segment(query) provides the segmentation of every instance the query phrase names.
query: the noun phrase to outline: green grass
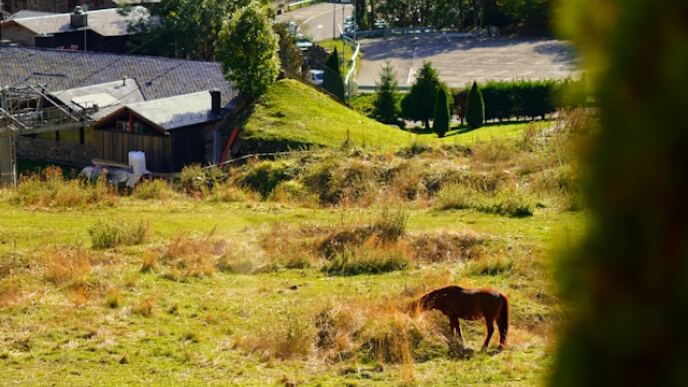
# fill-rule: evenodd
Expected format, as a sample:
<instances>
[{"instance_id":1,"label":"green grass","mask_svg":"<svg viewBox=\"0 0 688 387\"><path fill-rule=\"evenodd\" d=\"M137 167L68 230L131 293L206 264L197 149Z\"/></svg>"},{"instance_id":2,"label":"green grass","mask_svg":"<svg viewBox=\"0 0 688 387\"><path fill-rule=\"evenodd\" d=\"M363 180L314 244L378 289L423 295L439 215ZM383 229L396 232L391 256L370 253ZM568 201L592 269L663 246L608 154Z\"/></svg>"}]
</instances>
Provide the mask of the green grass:
<instances>
[{"instance_id":1,"label":"green grass","mask_svg":"<svg viewBox=\"0 0 688 387\"><path fill-rule=\"evenodd\" d=\"M108 253L115 263L102 265L87 281L97 289L115 288L117 300L113 307L111 292L94 295L81 307L71 306L67 291L25 276L25 286L34 290L25 294L26 302L0 309L3 328L0 332L0 379L12 383L43 385L54 383L61 385L79 384L86 380L98 380L105 385L140 384L162 385L179 384L276 384L285 378L303 383L382 385L399 384L410 367L414 380L421 385L456 384L538 384L547 372L552 360L548 347L549 335L527 328L528 323L544 317L548 322L555 310L549 288L546 257L563 237L570 239L578 235L584 224L584 215L538 209L532 218L514 219L468 211L410 210L409 229L412 233L428 230L475 230L501 240L515 255L509 257L514 267L524 266L522 273L482 271L458 262L415 267L383 274L333 277L315 268L246 275L217 272L209 277L200 277L181 282L164 279L158 272L140 273L142 252L166 242L180 230L204 234L214 229L215 235L237 242L246 242L278 223L325 225L373 217L377 210L353 208L343 214L340 210L287 207L273 203L212 205L187 199L158 203L132 199L101 211L35 211L13 207L0 196L0 211L8 216L0 217L0 258L9 259L11 240L16 240L20 255L31 261L32 253L51 243L88 246L88 227L103 216L124 221L142 220L149 221L154 235L148 245L115 249ZM498 355L476 354L468 360L448 359L444 355L408 366L388 364L382 372L372 370L376 363L341 361L330 364L320 360L267 360L259 353L246 352L237 342L283 329L277 323L298 316L309 316L327 306L375 302L394 298L438 275L444 281L471 286L493 286L510 294L513 320L510 350ZM468 346L477 350L484 336L483 323L462 323ZM138 311L145 302L153 303L150 315ZM342 371L360 366L365 372L351 374ZM311 326L308 317L297 317L305 324Z\"/></svg>"},{"instance_id":2,"label":"green grass","mask_svg":"<svg viewBox=\"0 0 688 387\"><path fill-rule=\"evenodd\" d=\"M233 167L232 178L217 190L240 190L236 200L212 200L219 193L177 185L174 194L129 196L103 192L101 202L81 202L71 198L95 190L53 177L25 182L17 192L0 191L0 344L0 378L5 384L72 385L96 379L102 385L284 385L287 380L303 385L543 385L552 366L555 329L566 315L555 290L553 270L558 251L571 249L586 227L586 212L569 212L563 204L573 188L562 191L558 181L542 180L563 162L574 171L563 134L543 140L528 136L474 145L470 154L453 146L396 154L356 149L327 150ZM436 312L413 315L406 312L406 305L427 291L451 284L494 288L509 295L511 324L507 351L499 353L462 352L449 338L447 318ZM520 192L526 194L532 216L515 218L476 206L449 205L462 191L430 188L449 183L472 187L464 194L476 200L501 200ZM477 350L484 339L484 323L461 321L467 348ZM126 225L146 225L134 229L135 243L102 243ZM458 134L453 138L484 133L472 141L505 137L507 125ZM49 192L57 186L62 201L20 201L18 197ZM342 191L339 200L325 201L302 195L306 189L327 194ZM288 177L294 200L278 194L285 184ZM405 191L413 187L422 192L412 200ZM275 183L279 187L260 201L258 192L267 193ZM339 246L335 255L327 254L327 246ZM186 181L200 173L189 169Z\"/></svg>"},{"instance_id":3,"label":"green grass","mask_svg":"<svg viewBox=\"0 0 688 387\"><path fill-rule=\"evenodd\" d=\"M243 140L253 144L254 150L268 151L316 147L339 147L348 139L352 145L383 149L395 149L415 143L428 144L466 144L498 138L519 136L526 128L528 123L512 123L488 125L479 129L468 131L463 128L449 131L445 137L440 139L433 133L406 131L394 126L384 125L340 104L314 89L293 80L281 80L276 83L256 105L244 124L245 130L241 135ZM547 122L534 122L539 127L546 126Z\"/></svg>"}]
</instances>

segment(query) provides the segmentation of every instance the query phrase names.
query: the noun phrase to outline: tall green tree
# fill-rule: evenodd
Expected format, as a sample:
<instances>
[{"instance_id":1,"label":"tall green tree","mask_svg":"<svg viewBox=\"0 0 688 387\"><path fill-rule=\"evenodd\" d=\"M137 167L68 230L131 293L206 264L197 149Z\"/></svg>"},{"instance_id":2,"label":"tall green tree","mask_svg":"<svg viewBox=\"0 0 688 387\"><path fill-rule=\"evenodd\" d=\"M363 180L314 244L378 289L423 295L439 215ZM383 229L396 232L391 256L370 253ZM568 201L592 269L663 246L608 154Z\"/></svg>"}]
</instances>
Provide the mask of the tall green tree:
<instances>
[{"instance_id":1,"label":"tall green tree","mask_svg":"<svg viewBox=\"0 0 688 387\"><path fill-rule=\"evenodd\" d=\"M398 82L394 71L389 61L387 61L381 71L380 76L380 80L377 85L376 96L373 105L373 116L378 120L384 123L391 124L397 123L399 118L399 108L397 103L398 87Z\"/></svg>"},{"instance_id":2,"label":"tall green tree","mask_svg":"<svg viewBox=\"0 0 688 387\"><path fill-rule=\"evenodd\" d=\"M337 49L335 47L334 51L330 54L326 60L324 68L324 81L323 86L326 91L341 101L345 101L346 97L346 90L342 74L340 61Z\"/></svg>"},{"instance_id":3,"label":"tall green tree","mask_svg":"<svg viewBox=\"0 0 688 387\"><path fill-rule=\"evenodd\" d=\"M358 28L362 30L366 30L370 29L370 26L368 12L368 8L366 0L355 0L355 17Z\"/></svg>"},{"instance_id":4,"label":"tall green tree","mask_svg":"<svg viewBox=\"0 0 688 387\"><path fill-rule=\"evenodd\" d=\"M278 44L277 39L273 33L271 23L265 7L254 1L246 7L234 13L231 19L224 24L219 39L218 55L226 78L247 97L256 98L264 94L274 82L279 72L279 61L277 57Z\"/></svg>"},{"instance_id":5,"label":"tall green tree","mask_svg":"<svg viewBox=\"0 0 688 387\"><path fill-rule=\"evenodd\" d=\"M289 32L288 25L285 23L277 23L273 25L273 29L279 37L279 57L282 68L288 72L300 75L301 69L303 62L303 56L300 49L296 46L296 42L293 36Z\"/></svg>"},{"instance_id":6,"label":"tall green tree","mask_svg":"<svg viewBox=\"0 0 688 387\"><path fill-rule=\"evenodd\" d=\"M474 81L468 96L466 103L466 121L469 127L473 129L483 126L485 119L485 108L483 96L476 82Z\"/></svg>"},{"instance_id":7,"label":"tall green tree","mask_svg":"<svg viewBox=\"0 0 688 387\"><path fill-rule=\"evenodd\" d=\"M588 205L586 228L578 247L570 249L560 262L558 281L567 304L567 323L562 325L556 363L549 385L555 386L685 386L688 382L688 343L684 331L688 323L688 218L688 118L685 112L688 101L688 30L686 26L687 1L565 0L561 13L561 27L580 49L584 63L590 68L600 125L583 146L584 190Z\"/></svg>"},{"instance_id":8,"label":"tall green tree","mask_svg":"<svg viewBox=\"0 0 688 387\"><path fill-rule=\"evenodd\" d=\"M146 19L142 19L129 25L130 31L134 32L129 41L129 49L138 54L144 54L198 60L215 60L220 32L225 21L237 10L249 4L250 0L164 0L150 9L151 17ZM127 13L132 11L134 7L123 7L120 12ZM262 0L265 5L268 0Z\"/></svg>"},{"instance_id":9,"label":"tall green tree","mask_svg":"<svg viewBox=\"0 0 688 387\"><path fill-rule=\"evenodd\" d=\"M430 128L430 120L434 114L435 102L437 91L441 83L437 72L432 66L430 62L425 62L419 71L418 75L415 82L412 86L410 93L406 95L402 102L402 115L409 120L423 122L426 129Z\"/></svg>"},{"instance_id":10,"label":"tall green tree","mask_svg":"<svg viewBox=\"0 0 688 387\"><path fill-rule=\"evenodd\" d=\"M435 103L435 107L433 123L433 130L440 138L444 136L449 129L451 115L450 111L451 99L450 95L445 87L440 87L439 86Z\"/></svg>"}]
</instances>

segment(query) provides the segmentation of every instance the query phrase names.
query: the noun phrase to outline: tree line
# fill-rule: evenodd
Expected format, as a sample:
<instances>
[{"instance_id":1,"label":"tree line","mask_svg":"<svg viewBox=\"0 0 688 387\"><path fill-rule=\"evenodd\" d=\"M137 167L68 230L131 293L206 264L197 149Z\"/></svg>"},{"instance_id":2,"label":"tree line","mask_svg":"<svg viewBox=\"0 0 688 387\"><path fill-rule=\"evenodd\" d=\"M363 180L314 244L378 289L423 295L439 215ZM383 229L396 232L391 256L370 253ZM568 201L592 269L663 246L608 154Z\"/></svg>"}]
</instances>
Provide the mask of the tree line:
<instances>
[{"instance_id":1,"label":"tree line","mask_svg":"<svg viewBox=\"0 0 688 387\"><path fill-rule=\"evenodd\" d=\"M355 0L355 13L358 27L365 30L373 28L378 19L384 20L390 27L404 27L423 26L463 30L476 27L494 26L517 32L529 34L549 34L553 8L553 0Z\"/></svg>"},{"instance_id":2,"label":"tree line","mask_svg":"<svg viewBox=\"0 0 688 387\"><path fill-rule=\"evenodd\" d=\"M372 117L384 123L403 126L403 120L421 122L427 131L431 129L441 137L449 130L449 124L454 113L471 128L478 128L488 120L508 120L514 118L529 118L544 117L562 108L582 107L586 105L589 94L586 87L587 82L585 76L580 79L550 80L492 81L481 84L475 82L464 89L452 90L442 81L430 62L425 62L420 70L417 77L408 94L403 95L399 93L396 75L388 62L382 69L373 102Z\"/></svg>"}]
</instances>

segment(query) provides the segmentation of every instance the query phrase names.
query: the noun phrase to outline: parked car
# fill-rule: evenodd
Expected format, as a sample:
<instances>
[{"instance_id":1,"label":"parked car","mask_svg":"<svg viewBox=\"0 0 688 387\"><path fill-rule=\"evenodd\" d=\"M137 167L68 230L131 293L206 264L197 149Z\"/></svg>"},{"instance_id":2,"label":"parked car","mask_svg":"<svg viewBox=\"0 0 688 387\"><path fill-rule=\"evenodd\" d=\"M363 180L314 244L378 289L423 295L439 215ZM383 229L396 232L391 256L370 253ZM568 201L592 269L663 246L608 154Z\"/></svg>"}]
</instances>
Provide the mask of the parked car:
<instances>
[{"instance_id":1,"label":"parked car","mask_svg":"<svg viewBox=\"0 0 688 387\"><path fill-rule=\"evenodd\" d=\"M315 85L320 86L322 86L324 82L324 70L309 70L309 81Z\"/></svg>"},{"instance_id":2,"label":"parked car","mask_svg":"<svg viewBox=\"0 0 688 387\"><path fill-rule=\"evenodd\" d=\"M302 51L306 51L309 49L313 46L312 42L306 38L298 38L296 41L296 46Z\"/></svg>"},{"instance_id":3,"label":"parked car","mask_svg":"<svg viewBox=\"0 0 688 387\"><path fill-rule=\"evenodd\" d=\"M383 29L388 28L388 24L386 21L379 19L377 19L374 24L374 28L377 29Z\"/></svg>"}]
</instances>

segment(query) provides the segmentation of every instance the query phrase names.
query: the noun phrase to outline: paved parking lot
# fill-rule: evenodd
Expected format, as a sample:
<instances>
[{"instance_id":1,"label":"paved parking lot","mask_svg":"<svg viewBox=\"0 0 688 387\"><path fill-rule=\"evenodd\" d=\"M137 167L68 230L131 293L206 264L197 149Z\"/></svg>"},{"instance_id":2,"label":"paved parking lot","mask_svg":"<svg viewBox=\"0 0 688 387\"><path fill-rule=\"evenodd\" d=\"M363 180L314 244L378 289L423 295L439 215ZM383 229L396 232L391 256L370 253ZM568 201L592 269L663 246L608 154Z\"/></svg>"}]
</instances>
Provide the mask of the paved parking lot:
<instances>
[{"instance_id":1,"label":"paved parking lot","mask_svg":"<svg viewBox=\"0 0 688 387\"><path fill-rule=\"evenodd\" d=\"M333 32L335 37L339 37L343 29L343 22L346 16L352 15L353 8L351 4L333 3L320 3L314 5L302 8L277 16L276 20L280 22L287 21L293 21L301 25L302 32L317 41L333 38Z\"/></svg>"},{"instance_id":2,"label":"paved parking lot","mask_svg":"<svg viewBox=\"0 0 688 387\"><path fill-rule=\"evenodd\" d=\"M558 40L500 38L490 39L467 38L449 34L432 34L430 35L410 35L360 40L363 55L362 65L358 75L358 86L374 86L379 77L380 69L386 60L390 61L397 74L400 86L409 86L414 82L417 70L421 67L424 61L430 61L440 74L441 79L453 87L462 87L473 81L527 79L558 79L571 76L576 73L577 63L576 57L568 44Z\"/></svg>"}]
</instances>

